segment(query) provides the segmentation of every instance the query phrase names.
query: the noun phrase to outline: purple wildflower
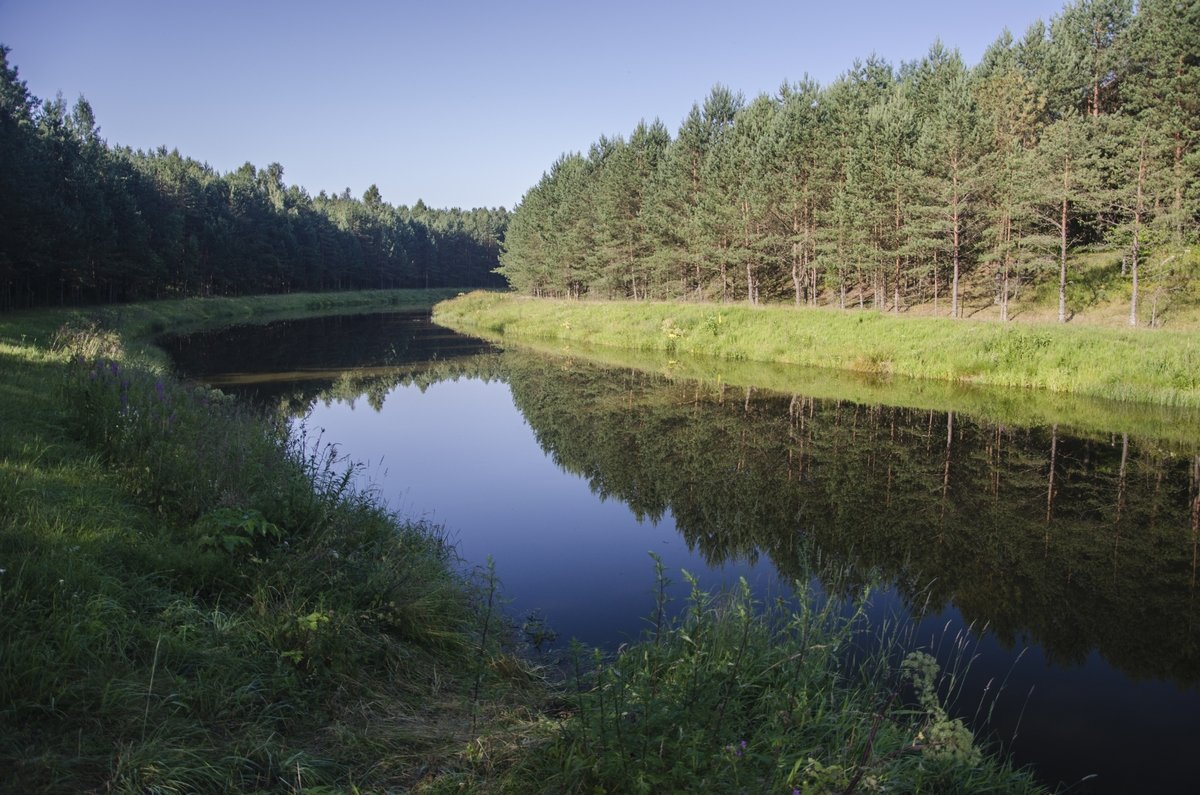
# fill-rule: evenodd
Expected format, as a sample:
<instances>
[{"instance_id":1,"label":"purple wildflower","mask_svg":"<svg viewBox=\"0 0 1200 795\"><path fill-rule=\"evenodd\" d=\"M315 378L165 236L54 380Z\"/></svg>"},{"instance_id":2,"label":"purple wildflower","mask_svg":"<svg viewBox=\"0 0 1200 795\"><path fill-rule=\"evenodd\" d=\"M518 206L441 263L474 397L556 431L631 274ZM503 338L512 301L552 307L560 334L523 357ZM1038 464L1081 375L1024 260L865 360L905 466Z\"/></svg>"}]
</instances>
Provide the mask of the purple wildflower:
<instances>
[{"instance_id":1,"label":"purple wildflower","mask_svg":"<svg viewBox=\"0 0 1200 795\"><path fill-rule=\"evenodd\" d=\"M160 401L165 401L165 388L163 382L160 380L156 380L155 386L155 390L158 397Z\"/></svg>"}]
</instances>

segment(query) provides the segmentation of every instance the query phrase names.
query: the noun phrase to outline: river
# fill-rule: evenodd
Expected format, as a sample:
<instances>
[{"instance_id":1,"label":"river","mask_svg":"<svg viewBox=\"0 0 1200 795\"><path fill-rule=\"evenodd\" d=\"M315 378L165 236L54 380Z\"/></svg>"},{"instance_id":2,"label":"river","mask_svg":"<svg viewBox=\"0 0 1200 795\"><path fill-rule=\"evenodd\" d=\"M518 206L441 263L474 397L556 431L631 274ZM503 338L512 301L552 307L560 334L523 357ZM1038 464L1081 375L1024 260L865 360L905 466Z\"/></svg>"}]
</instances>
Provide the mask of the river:
<instances>
[{"instance_id":1,"label":"river","mask_svg":"<svg viewBox=\"0 0 1200 795\"><path fill-rule=\"evenodd\" d=\"M1196 585L1200 556L1200 433L1195 415L1133 406L1102 405L1004 392L960 391L839 376L608 355L603 365L590 356L495 345L436 326L426 313L394 313L279 322L164 340L180 372L287 415L309 439L332 443L358 466L359 485L376 489L394 510L442 525L469 568L494 563L513 620L611 650L638 636L653 609L653 551L669 571L676 605L686 594L685 570L713 590L747 579L760 599L785 598L796 581L839 592L874 586L871 614L879 624L901 615L909 643L931 649L963 675L955 710L1049 783L1073 785L1073 792L1190 791L1200 727L1200 614Z\"/></svg>"}]
</instances>

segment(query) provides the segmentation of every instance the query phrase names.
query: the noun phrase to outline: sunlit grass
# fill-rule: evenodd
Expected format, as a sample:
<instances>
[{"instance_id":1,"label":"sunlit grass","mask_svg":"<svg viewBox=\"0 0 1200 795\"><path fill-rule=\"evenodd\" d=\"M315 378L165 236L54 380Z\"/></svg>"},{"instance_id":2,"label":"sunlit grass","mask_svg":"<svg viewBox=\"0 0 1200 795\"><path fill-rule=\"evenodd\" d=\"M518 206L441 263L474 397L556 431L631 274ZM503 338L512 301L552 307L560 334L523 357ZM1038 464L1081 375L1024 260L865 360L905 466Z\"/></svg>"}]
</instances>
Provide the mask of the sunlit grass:
<instances>
[{"instance_id":1,"label":"sunlit grass","mask_svg":"<svg viewBox=\"0 0 1200 795\"><path fill-rule=\"evenodd\" d=\"M546 340L659 352L672 356L704 355L737 361L755 361L838 369L876 376L901 376L959 384L1009 387L1179 407L1200 408L1200 333L1162 329L1115 329L1044 324L1002 324L931 317L900 317L869 311L674 303L557 301L521 298L510 294L476 293L437 305L436 320L465 330L517 339Z\"/></svg>"}]
</instances>

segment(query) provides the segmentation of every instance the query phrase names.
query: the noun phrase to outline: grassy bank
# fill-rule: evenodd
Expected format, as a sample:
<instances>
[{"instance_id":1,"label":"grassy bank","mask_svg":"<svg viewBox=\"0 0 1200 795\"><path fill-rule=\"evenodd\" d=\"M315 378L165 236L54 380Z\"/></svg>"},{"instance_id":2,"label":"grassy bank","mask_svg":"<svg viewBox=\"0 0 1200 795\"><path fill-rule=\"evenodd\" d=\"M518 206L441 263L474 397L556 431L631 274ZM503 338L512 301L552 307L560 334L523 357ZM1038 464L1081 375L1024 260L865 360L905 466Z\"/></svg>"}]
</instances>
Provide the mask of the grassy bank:
<instances>
[{"instance_id":1,"label":"grassy bank","mask_svg":"<svg viewBox=\"0 0 1200 795\"><path fill-rule=\"evenodd\" d=\"M333 448L294 435L216 394L172 379L147 341L152 334L187 325L419 304L431 296L381 294L161 303L104 310L28 313L0 318L0 573L0 790L28 792L575 791L656 791L689 788L822 792L874 788L1027 791L1030 782L984 752L929 688L938 678L925 659L878 655L849 667L843 649L870 629L802 598L797 611L765 616L743 594L716 600L696 592L685 618L610 660L583 653L565 688L551 686L512 653L492 582L466 580L438 530L390 514L373 495L356 489Z\"/></svg>"},{"instance_id":2,"label":"grassy bank","mask_svg":"<svg viewBox=\"0 0 1200 795\"><path fill-rule=\"evenodd\" d=\"M201 792L375 789L409 787L454 758L470 730L471 686L511 691L486 662L501 656L494 641L481 651L477 594L437 529L391 515L371 494L357 491L333 448L295 437L213 392L176 382L136 354L160 325L319 311L311 296L132 306L102 312L134 332L123 336L80 311L27 313L0 317L0 611L0 789L7 791ZM331 299L354 308L426 302L430 296L342 296Z\"/></svg>"},{"instance_id":3,"label":"grassy bank","mask_svg":"<svg viewBox=\"0 0 1200 795\"><path fill-rule=\"evenodd\" d=\"M556 301L493 293L474 293L437 305L435 320L465 331L520 340L554 341L662 352L671 356L696 354L731 359L832 368L879 376L903 376L951 383L1037 389L1113 400L1192 408L1200 408L1200 334L1191 331L1119 330L1094 327L955 321L943 318L892 316L874 312L700 304Z\"/></svg>"}]
</instances>

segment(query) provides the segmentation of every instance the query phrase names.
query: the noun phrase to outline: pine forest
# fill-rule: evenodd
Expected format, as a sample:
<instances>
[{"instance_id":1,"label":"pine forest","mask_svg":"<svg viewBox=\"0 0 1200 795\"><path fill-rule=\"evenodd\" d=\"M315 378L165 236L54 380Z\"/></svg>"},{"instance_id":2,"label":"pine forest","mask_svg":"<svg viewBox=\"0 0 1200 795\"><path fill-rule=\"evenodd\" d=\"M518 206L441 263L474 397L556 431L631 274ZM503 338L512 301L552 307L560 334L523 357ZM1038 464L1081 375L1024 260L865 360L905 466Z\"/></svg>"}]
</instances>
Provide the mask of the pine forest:
<instances>
[{"instance_id":1,"label":"pine forest","mask_svg":"<svg viewBox=\"0 0 1200 795\"><path fill-rule=\"evenodd\" d=\"M873 56L860 61L828 86L805 78L749 100L719 84L692 109L673 138L662 121L641 122L629 136L600 137L587 152L562 155L513 211L499 270L516 290L539 296L763 302L772 300L896 311L921 303L944 315L963 316L966 295L998 305L1001 320L1009 319L1008 303L1028 290L1057 291L1059 321L1068 319L1066 295L1073 255L1093 249L1114 253L1129 288L1131 322L1137 322L1139 294L1192 288L1196 260L1184 247L1197 240L1200 206L1200 2L1161 0L1130 0L1076 0L1048 23L1037 22L1020 38L1003 32L973 68L956 51L936 41L921 59L895 67Z\"/></svg>"},{"instance_id":2,"label":"pine forest","mask_svg":"<svg viewBox=\"0 0 1200 795\"><path fill-rule=\"evenodd\" d=\"M226 175L164 146L148 152L110 146L101 137L94 110L82 96L69 108L61 96L44 102L31 95L0 45L0 268L0 310L33 306L86 304L161 298L377 288L500 285L494 270L508 215L503 208L433 210L419 200L411 207L389 205L372 184L359 199L349 193L309 195L302 187L285 185L280 163L258 168L248 163Z\"/></svg>"}]
</instances>

